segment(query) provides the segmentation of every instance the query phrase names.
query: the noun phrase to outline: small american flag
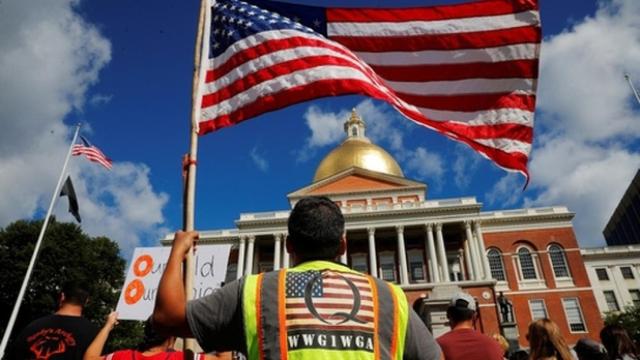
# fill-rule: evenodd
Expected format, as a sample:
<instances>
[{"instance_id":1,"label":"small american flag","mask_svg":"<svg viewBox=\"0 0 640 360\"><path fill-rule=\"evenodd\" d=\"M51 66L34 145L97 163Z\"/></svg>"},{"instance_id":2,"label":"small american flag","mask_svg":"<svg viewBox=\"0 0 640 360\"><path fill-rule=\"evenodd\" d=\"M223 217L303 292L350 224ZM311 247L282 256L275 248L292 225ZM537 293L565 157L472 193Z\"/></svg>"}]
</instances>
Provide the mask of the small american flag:
<instances>
[{"instance_id":1,"label":"small american flag","mask_svg":"<svg viewBox=\"0 0 640 360\"><path fill-rule=\"evenodd\" d=\"M286 323L289 349L314 348L353 349L374 351L372 347L374 327L374 301L370 284L366 277L358 274L345 273L325 270L325 271L288 272L286 276ZM333 334L327 338L327 334Z\"/></svg>"},{"instance_id":2,"label":"small american flag","mask_svg":"<svg viewBox=\"0 0 640 360\"><path fill-rule=\"evenodd\" d=\"M99 149L90 143L87 139L82 136L79 136L83 144L74 144L72 148L72 155L74 156L85 155L88 160L95 162L100 164L109 170L113 169L112 168L112 160L105 156L103 152Z\"/></svg>"},{"instance_id":3,"label":"small american flag","mask_svg":"<svg viewBox=\"0 0 640 360\"><path fill-rule=\"evenodd\" d=\"M533 125L541 34L537 0L489 0L435 7L382 9L378 8L318 8L274 1L217 0L209 9L206 23L201 76L201 111L196 126L202 134L235 124L255 116L296 103L321 97L349 94L360 94L386 101L409 119L468 145L504 169L520 172L528 178L527 163L533 139Z\"/></svg>"}]
</instances>

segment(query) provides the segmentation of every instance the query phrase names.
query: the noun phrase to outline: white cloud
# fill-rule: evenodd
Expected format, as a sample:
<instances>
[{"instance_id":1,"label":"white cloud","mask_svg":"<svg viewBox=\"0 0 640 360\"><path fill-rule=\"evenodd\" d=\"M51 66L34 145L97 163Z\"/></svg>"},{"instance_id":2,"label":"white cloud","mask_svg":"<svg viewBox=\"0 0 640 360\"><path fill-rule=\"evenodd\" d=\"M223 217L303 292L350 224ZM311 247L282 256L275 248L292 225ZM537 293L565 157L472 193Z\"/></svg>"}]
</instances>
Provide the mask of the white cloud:
<instances>
[{"instance_id":1,"label":"white cloud","mask_svg":"<svg viewBox=\"0 0 640 360\"><path fill-rule=\"evenodd\" d=\"M400 166L418 177L431 179L436 185L440 185L445 170L442 159L438 154L429 151L423 147L419 147L414 150L406 147L403 139L411 129L412 123L401 116L394 109L382 104L377 104L368 98L359 103L355 108L356 112L366 123L366 136L374 143L390 151L396 160L406 166ZM306 161L314 154L319 147L330 145L335 145L346 138L343 126L344 122L350 117L352 111L344 109L338 112L326 112L316 106L310 106L305 115L311 134L302 150L298 154L298 160Z\"/></svg>"},{"instance_id":2,"label":"white cloud","mask_svg":"<svg viewBox=\"0 0 640 360\"><path fill-rule=\"evenodd\" d=\"M479 154L472 151L465 145L457 144L455 147L454 153L455 159L452 166L452 170L454 174L454 182L459 189L466 189L469 185L474 174L481 164L483 159Z\"/></svg>"},{"instance_id":3,"label":"white cloud","mask_svg":"<svg viewBox=\"0 0 640 360\"><path fill-rule=\"evenodd\" d=\"M633 0L615 0L608 2L602 2L595 16L586 18L571 28L546 40L542 45L538 114L538 137L530 160L531 188L535 192L525 200L525 206L567 205L576 215L574 224L578 239L582 245L603 245L602 231L605 225L640 164L640 153L631 146L640 133L640 113L634 109L634 98L622 74L628 71L635 79L640 79L640 2ZM510 180L508 176L501 180L487 196L488 199L501 198L509 204L511 194L518 191L519 184Z\"/></svg>"},{"instance_id":4,"label":"white cloud","mask_svg":"<svg viewBox=\"0 0 640 360\"><path fill-rule=\"evenodd\" d=\"M78 1L66 0L55 1L37 0L31 1L5 1L0 8L0 107L0 192L4 197L0 205L0 227L19 219L42 215L47 208L67 150L72 130L62 120L73 111L81 111L90 87L98 82L100 70L111 60L111 44L94 26L83 20L74 9ZM111 173L92 163L76 158L71 161L69 168L77 190L83 219L83 229L92 235L105 235L119 242L125 253L148 236L158 238L164 221L162 210L168 195L156 193L149 182L149 170L142 164L116 163ZM60 201L54 213L62 220L73 220L66 212L66 201ZM102 148L108 155L108 146Z\"/></svg>"},{"instance_id":5,"label":"white cloud","mask_svg":"<svg viewBox=\"0 0 640 360\"><path fill-rule=\"evenodd\" d=\"M419 175L422 178L428 178L433 180L435 186L441 186L443 177L445 171L442 159L439 154L428 152L424 147L418 147L415 151L411 152L406 163L407 170L412 171Z\"/></svg>"},{"instance_id":6,"label":"white cloud","mask_svg":"<svg viewBox=\"0 0 640 360\"><path fill-rule=\"evenodd\" d=\"M263 172L265 172L268 170L269 164L264 156L259 153L257 147L253 147L251 151L250 152L250 156L255 165Z\"/></svg>"},{"instance_id":7,"label":"white cloud","mask_svg":"<svg viewBox=\"0 0 640 360\"><path fill-rule=\"evenodd\" d=\"M89 103L94 106L104 105L109 103L113 99L113 95L97 94L95 94L90 98Z\"/></svg>"}]
</instances>

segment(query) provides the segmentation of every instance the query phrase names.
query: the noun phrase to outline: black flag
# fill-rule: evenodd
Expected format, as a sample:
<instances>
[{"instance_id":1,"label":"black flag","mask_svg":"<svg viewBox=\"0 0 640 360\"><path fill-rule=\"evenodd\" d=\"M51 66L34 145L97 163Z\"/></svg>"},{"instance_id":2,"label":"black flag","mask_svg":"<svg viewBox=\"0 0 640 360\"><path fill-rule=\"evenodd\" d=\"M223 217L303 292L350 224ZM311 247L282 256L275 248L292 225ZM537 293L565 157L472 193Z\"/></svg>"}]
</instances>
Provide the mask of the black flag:
<instances>
[{"instance_id":1,"label":"black flag","mask_svg":"<svg viewBox=\"0 0 640 360\"><path fill-rule=\"evenodd\" d=\"M69 204L69 211L75 218L81 224L81 220L79 212L79 208L75 192L70 176L68 176L61 190L60 196L68 196Z\"/></svg>"}]
</instances>

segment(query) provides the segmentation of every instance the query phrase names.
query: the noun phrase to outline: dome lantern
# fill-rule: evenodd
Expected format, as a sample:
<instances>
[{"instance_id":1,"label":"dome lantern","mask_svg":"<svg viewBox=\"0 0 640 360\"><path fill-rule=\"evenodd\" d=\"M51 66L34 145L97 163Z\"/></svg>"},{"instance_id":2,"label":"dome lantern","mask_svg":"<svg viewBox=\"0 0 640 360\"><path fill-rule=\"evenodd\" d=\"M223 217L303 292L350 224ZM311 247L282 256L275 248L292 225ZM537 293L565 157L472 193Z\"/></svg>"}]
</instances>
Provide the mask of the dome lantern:
<instances>
[{"instance_id":1,"label":"dome lantern","mask_svg":"<svg viewBox=\"0 0 640 360\"><path fill-rule=\"evenodd\" d=\"M366 124L353 108L350 116L344 124L344 130L347 136L346 140L339 146L330 152L320 163L316 171L313 181L316 182L351 168L358 168L381 173L400 177L404 177L403 172L393 157L382 148L372 143L365 135Z\"/></svg>"}]
</instances>

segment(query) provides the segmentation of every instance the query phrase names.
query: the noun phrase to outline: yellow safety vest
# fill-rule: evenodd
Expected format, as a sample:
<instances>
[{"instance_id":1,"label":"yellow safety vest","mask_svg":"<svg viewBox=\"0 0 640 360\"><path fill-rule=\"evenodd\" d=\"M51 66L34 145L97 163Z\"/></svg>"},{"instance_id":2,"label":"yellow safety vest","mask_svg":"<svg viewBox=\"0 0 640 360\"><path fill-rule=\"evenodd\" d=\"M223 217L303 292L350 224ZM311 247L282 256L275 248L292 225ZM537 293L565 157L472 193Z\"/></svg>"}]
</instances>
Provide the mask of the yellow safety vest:
<instances>
[{"instance_id":1,"label":"yellow safety vest","mask_svg":"<svg viewBox=\"0 0 640 360\"><path fill-rule=\"evenodd\" d=\"M243 291L243 311L248 358L252 360L278 359L285 360L303 360L324 358L353 360L357 359L378 360L402 359L409 311L405 294L399 287L352 270L344 266L326 261L311 261L293 268L245 277Z\"/></svg>"}]
</instances>

